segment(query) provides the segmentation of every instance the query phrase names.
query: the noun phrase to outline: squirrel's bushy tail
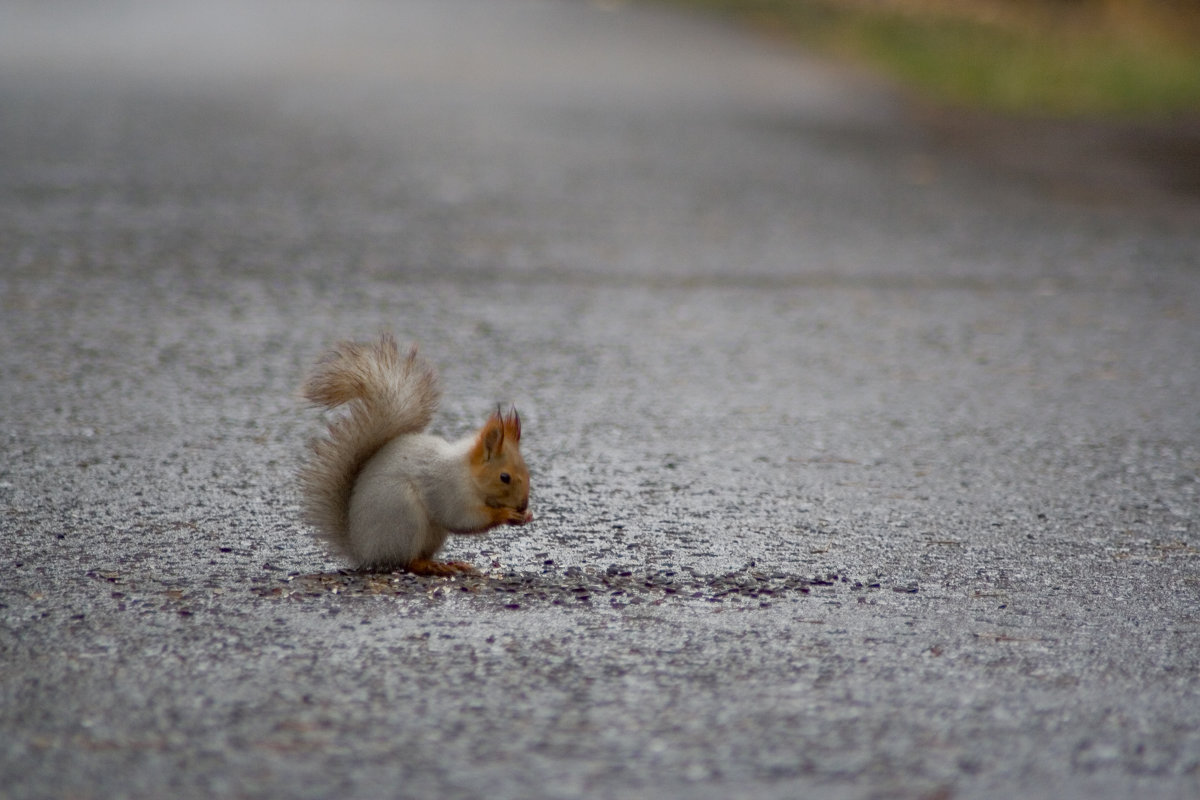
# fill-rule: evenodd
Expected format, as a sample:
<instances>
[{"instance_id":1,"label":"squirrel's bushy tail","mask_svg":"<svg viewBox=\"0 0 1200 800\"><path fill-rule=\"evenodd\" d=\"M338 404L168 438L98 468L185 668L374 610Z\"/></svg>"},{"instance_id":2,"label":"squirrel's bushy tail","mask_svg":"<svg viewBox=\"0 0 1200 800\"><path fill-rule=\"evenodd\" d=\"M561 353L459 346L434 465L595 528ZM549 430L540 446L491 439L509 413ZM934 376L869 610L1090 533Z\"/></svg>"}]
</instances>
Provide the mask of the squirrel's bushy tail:
<instances>
[{"instance_id":1,"label":"squirrel's bushy tail","mask_svg":"<svg viewBox=\"0 0 1200 800\"><path fill-rule=\"evenodd\" d=\"M355 480L362 467L383 445L397 436L420 432L428 426L437 407L440 395L434 369L418 355L415 346L402 358L393 335L385 334L372 343L340 342L318 362L300 389L308 401L327 409L347 405L347 414L329 423L327 435L313 442L311 456L300 475L305 517L328 540L344 553L348 548L348 507Z\"/></svg>"}]
</instances>

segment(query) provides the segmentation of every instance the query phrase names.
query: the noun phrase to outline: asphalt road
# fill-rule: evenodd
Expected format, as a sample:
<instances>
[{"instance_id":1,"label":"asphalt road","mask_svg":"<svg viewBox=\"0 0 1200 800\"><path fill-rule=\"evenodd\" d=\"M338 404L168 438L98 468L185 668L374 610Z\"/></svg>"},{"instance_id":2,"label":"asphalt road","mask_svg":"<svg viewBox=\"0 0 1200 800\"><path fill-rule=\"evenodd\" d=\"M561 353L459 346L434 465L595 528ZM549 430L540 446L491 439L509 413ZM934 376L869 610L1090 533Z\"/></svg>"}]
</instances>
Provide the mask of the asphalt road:
<instances>
[{"instance_id":1,"label":"asphalt road","mask_svg":"<svg viewBox=\"0 0 1200 800\"><path fill-rule=\"evenodd\" d=\"M0 16L0 796L8 798L290 797L399 798L1189 798L1200 796L1200 213L1196 197L1149 179L1136 162L1104 162L1103 192L1081 172L1022 170L953 145L886 87L744 34L635 5L491 0L111 3L7 3ZM487 577L453 580L345 573L300 525L294 472L319 421L294 395L304 369L330 341L386 328L420 343L447 386L437 430L455 436L479 424L496 402L515 402L524 419L535 525L452 542L448 554L488 569Z\"/></svg>"}]
</instances>

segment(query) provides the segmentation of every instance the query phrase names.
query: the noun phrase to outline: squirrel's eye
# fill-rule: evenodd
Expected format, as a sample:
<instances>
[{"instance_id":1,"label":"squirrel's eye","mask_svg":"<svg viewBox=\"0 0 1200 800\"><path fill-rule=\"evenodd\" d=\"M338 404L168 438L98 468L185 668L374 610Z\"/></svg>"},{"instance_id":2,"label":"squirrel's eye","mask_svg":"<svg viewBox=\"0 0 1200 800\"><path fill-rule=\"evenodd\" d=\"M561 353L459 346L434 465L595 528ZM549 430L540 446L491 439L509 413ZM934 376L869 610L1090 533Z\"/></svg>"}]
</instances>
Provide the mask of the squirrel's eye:
<instances>
[{"instance_id":1,"label":"squirrel's eye","mask_svg":"<svg viewBox=\"0 0 1200 800\"><path fill-rule=\"evenodd\" d=\"M501 482L505 484L509 484L511 480L511 476L507 472L503 472L499 475Z\"/></svg>"}]
</instances>

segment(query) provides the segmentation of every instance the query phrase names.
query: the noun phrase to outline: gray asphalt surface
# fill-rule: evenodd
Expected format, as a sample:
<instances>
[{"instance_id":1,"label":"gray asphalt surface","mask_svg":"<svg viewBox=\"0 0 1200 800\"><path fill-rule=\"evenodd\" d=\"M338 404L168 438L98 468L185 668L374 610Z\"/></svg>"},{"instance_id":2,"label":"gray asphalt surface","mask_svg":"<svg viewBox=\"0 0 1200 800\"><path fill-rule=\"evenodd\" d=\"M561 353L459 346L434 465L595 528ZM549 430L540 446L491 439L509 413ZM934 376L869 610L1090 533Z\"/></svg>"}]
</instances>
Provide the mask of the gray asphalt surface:
<instances>
[{"instance_id":1,"label":"gray asphalt surface","mask_svg":"<svg viewBox=\"0 0 1200 800\"><path fill-rule=\"evenodd\" d=\"M290 797L401 798L1189 798L1200 796L1200 528L1200 208L1194 196L1153 193L1094 192L966 156L916 124L907 104L872 81L718 26L632 5L488 0L146 3L7 3L0 15L0 792L10 798ZM319 419L294 398L303 371L329 342L386 328L420 343L445 378L439 431L456 436L478 425L496 402L515 402L524 418L536 524L452 543L447 554L487 568L487 576L452 580L346 573L301 526L293 475Z\"/></svg>"}]
</instances>

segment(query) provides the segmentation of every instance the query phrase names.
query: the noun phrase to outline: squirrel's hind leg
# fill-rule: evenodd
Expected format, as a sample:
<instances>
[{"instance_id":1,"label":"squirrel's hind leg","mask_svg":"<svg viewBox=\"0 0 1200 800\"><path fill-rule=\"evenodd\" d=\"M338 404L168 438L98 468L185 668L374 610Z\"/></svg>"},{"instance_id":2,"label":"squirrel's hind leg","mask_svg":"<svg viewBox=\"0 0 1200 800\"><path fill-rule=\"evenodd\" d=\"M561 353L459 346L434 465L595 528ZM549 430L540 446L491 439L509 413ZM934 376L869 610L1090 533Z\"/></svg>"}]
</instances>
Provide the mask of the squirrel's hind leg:
<instances>
[{"instance_id":1,"label":"squirrel's hind leg","mask_svg":"<svg viewBox=\"0 0 1200 800\"><path fill-rule=\"evenodd\" d=\"M465 562L457 561L450 561L442 562L424 558L418 558L410 562L405 568L409 572L417 575L436 576L446 577L461 574L478 574L477 570L471 565Z\"/></svg>"}]
</instances>

